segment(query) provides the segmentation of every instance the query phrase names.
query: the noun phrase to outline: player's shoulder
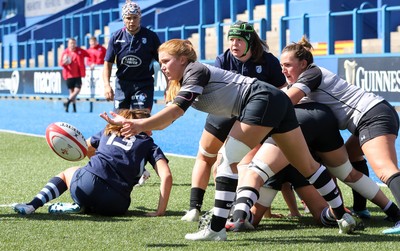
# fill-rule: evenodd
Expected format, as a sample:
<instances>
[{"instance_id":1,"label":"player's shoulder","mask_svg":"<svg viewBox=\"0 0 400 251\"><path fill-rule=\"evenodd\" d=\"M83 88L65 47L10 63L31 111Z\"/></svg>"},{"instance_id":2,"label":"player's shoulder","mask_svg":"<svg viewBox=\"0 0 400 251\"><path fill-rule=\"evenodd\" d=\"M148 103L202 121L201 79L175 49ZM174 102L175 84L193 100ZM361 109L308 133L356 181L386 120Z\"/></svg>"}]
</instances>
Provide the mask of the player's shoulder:
<instances>
[{"instance_id":1,"label":"player's shoulder","mask_svg":"<svg viewBox=\"0 0 400 251\"><path fill-rule=\"evenodd\" d=\"M112 33L112 34L110 38L111 39L117 39L123 37L126 33L126 29L124 26L123 28L119 29Z\"/></svg>"},{"instance_id":2,"label":"player's shoulder","mask_svg":"<svg viewBox=\"0 0 400 251\"><path fill-rule=\"evenodd\" d=\"M159 41L159 37L158 37L157 33L150 29L145 27L141 27L140 34L141 32L143 37L144 36L148 38L149 39Z\"/></svg>"}]
</instances>

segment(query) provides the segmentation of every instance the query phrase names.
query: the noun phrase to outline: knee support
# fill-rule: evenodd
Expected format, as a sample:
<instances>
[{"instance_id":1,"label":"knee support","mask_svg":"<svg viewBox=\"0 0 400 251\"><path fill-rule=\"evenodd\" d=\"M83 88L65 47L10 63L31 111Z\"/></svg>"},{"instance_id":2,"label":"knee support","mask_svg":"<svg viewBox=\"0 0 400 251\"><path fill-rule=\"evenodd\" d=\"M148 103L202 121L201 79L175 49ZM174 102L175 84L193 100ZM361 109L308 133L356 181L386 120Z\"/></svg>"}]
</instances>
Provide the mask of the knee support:
<instances>
[{"instance_id":1,"label":"knee support","mask_svg":"<svg viewBox=\"0 0 400 251\"><path fill-rule=\"evenodd\" d=\"M276 195L278 192L279 191L270 188L262 187L261 187L259 191L259 198L257 202L259 204L265 207L271 207L272 202L276 196Z\"/></svg>"},{"instance_id":2,"label":"knee support","mask_svg":"<svg viewBox=\"0 0 400 251\"><path fill-rule=\"evenodd\" d=\"M207 157L212 158L217 157L218 154L216 154L208 153L199 143L199 147L198 151L203 155Z\"/></svg>"},{"instance_id":3,"label":"knee support","mask_svg":"<svg viewBox=\"0 0 400 251\"><path fill-rule=\"evenodd\" d=\"M371 200L375 197L379 190L379 188L377 184L364 174L363 175L360 179L354 182L346 182L344 181L350 173L352 171L352 167L349 161L348 161L343 164L339 166L334 168L330 167L327 167L331 174L332 174L363 196L365 198L369 200Z\"/></svg>"},{"instance_id":4,"label":"knee support","mask_svg":"<svg viewBox=\"0 0 400 251\"><path fill-rule=\"evenodd\" d=\"M221 150L222 157L221 164L218 166L217 171L217 176L222 176L234 178L237 178L237 174L232 173L231 164L240 162L245 155L251 150L247 145L240 141L230 136L229 135L226 142L224 145Z\"/></svg>"},{"instance_id":5,"label":"knee support","mask_svg":"<svg viewBox=\"0 0 400 251\"><path fill-rule=\"evenodd\" d=\"M348 176L351 172L353 167L352 166L348 159L345 163L336 167L328 167L327 165L327 168L331 174L338 178L339 180L344 181Z\"/></svg>"},{"instance_id":6,"label":"knee support","mask_svg":"<svg viewBox=\"0 0 400 251\"><path fill-rule=\"evenodd\" d=\"M261 160L259 159L253 158L253 159L248 168L253 171L255 172L263 179L264 183L272 176L275 175L275 174L268 165Z\"/></svg>"}]
</instances>

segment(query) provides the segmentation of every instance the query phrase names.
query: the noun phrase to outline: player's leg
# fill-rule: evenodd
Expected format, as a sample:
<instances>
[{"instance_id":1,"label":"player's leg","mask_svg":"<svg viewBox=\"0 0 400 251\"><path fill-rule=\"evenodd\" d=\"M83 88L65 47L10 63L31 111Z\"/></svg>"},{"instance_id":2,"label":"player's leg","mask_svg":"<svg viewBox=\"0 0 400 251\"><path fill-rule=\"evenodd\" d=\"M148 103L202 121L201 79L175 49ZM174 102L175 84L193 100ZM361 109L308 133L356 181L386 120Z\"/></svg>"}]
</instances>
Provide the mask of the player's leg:
<instances>
[{"instance_id":1,"label":"player's leg","mask_svg":"<svg viewBox=\"0 0 400 251\"><path fill-rule=\"evenodd\" d=\"M50 179L46 184L33 199L28 203L24 204L20 204L12 205L15 211L21 214L30 214L40 207L41 207L46 203L58 197L66 191L68 190L72 175L80 167L71 167L62 172L56 176Z\"/></svg>"},{"instance_id":2,"label":"player's leg","mask_svg":"<svg viewBox=\"0 0 400 251\"><path fill-rule=\"evenodd\" d=\"M224 144L210 133L204 130L202 134L200 139L199 148L194 166L192 172L191 188L190 199L190 206L189 211L180 219L186 221L198 221L204 197L205 192L209 182L212 167L216 160L218 152L221 147Z\"/></svg>"},{"instance_id":3,"label":"player's leg","mask_svg":"<svg viewBox=\"0 0 400 251\"><path fill-rule=\"evenodd\" d=\"M354 220L350 215L346 213L344 206L336 185L333 181L325 167L315 161L308 150L308 147L301 132L300 127L296 129L286 133L276 134L273 135L274 140L285 155L285 156L294 167L305 177L309 180L310 184L312 184L331 207L338 221L340 229L339 233L352 233L356 224Z\"/></svg>"},{"instance_id":4,"label":"player's leg","mask_svg":"<svg viewBox=\"0 0 400 251\"><path fill-rule=\"evenodd\" d=\"M181 220L190 221L197 221L200 214L205 192L209 182L212 168L218 156L218 152L222 146L237 118L227 118L209 114L207 117L203 132L199 144L199 148L195 163L192 172L192 185L190 197L190 208L186 215L181 218Z\"/></svg>"},{"instance_id":5,"label":"player's leg","mask_svg":"<svg viewBox=\"0 0 400 251\"><path fill-rule=\"evenodd\" d=\"M130 100L130 108L133 109L147 109L151 112L154 102L154 86L153 82L149 82L149 83L142 84L141 86L136 86L129 88L131 89Z\"/></svg>"},{"instance_id":6,"label":"player's leg","mask_svg":"<svg viewBox=\"0 0 400 251\"><path fill-rule=\"evenodd\" d=\"M274 189L263 186L259 188L259 198L257 201L250 210L252 215L252 226L257 227L262 219L265 215L265 213L269 211L270 213L272 202L278 192L278 190L274 190Z\"/></svg>"},{"instance_id":7,"label":"player's leg","mask_svg":"<svg viewBox=\"0 0 400 251\"><path fill-rule=\"evenodd\" d=\"M71 86L72 87L70 90L69 101L67 102L72 102L73 106L73 112L76 112L76 99L78 95L80 92L82 84L82 80L79 76L79 78L74 78L70 80L72 81Z\"/></svg>"},{"instance_id":8,"label":"player's leg","mask_svg":"<svg viewBox=\"0 0 400 251\"><path fill-rule=\"evenodd\" d=\"M399 217L400 211L396 204L391 201L380 189L378 185L369 177L365 175L353 168L350 162L346 157L346 150L343 146L333 151L322 153L317 153L323 160L331 174L333 175L356 191L360 194L365 198L369 200L378 206L391 218L395 219Z\"/></svg>"},{"instance_id":9,"label":"player's leg","mask_svg":"<svg viewBox=\"0 0 400 251\"><path fill-rule=\"evenodd\" d=\"M217 169L217 175L215 181L216 185L215 200L210 226L196 233L186 235L185 238L189 240L225 240L226 238L225 226L227 218L228 218L231 206L235 198L238 179L237 170L237 165L246 154L259 143L272 128L247 124L237 121L232 128L230 135L224 144L221 150L222 160ZM253 135L250 137L247 135Z\"/></svg>"},{"instance_id":10,"label":"player's leg","mask_svg":"<svg viewBox=\"0 0 400 251\"><path fill-rule=\"evenodd\" d=\"M366 160L364 159L362 151L360 147L358 138L353 135L351 135L348 139L345 144L347 152L349 156L349 159L353 168L357 170L365 175L369 177L369 169ZM367 206L367 199L363 197L363 196L353 189L352 188L353 200L353 212L361 218L369 219L371 216L369 211L366 206Z\"/></svg>"}]
</instances>

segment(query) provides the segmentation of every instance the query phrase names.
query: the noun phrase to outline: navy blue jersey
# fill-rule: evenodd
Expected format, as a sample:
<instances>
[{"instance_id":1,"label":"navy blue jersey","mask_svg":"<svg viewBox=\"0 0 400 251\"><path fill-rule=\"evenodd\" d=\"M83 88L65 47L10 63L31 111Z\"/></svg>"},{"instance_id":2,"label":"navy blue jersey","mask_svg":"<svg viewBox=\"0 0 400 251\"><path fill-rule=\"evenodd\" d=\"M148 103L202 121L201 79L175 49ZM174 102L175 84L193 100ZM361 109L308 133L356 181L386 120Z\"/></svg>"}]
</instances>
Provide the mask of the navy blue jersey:
<instances>
[{"instance_id":1,"label":"navy blue jersey","mask_svg":"<svg viewBox=\"0 0 400 251\"><path fill-rule=\"evenodd\" d=\"M272 54L264 51L263 56L263 63L255 63L251 58L244 63L239 60L233 56L229 49L222 54L218 56L215 61L215 65L216 67L231 71L245 76L252 77L275 86L280 87L286 83L285 75L283 75L279 60Z\"/></svg>"},{"instance_id":2,"label":"navy blue jersey","mask_svg":"<svg viewBox=\"0 0 400 251\"><path fill-rule=\"evenodd\" d=\"M153 167L159 159L167 159L161 149L156 145L151 137L144 133L135 136L128 139L114 135L116 134L106 135L104 133L104 129L91 137L91 144L96 150L96 154L92 156L89 163L83 168L102 179L117 191L124 195L129 197L134 185L137 184L144 170L146 163L149 162Z\"/></svg>"},{"instance_id":3,"label":"navy blue jersey","mask_svg":"<svg viewBox=\"0 0 400 251\"><path fill-rule=\"evenodd\" d=\"M158 48L161 43L156 33L144 27L141 27L140 31L133 36L124 27L114 33L110 38L105 58L105 61L112 63L116 61L117 67L116 77L121 80L140 82L148 82L149 80L153 81L153 77L154 71L152 65L154 60L158 62Z\"/></svg>"}]
</instances>

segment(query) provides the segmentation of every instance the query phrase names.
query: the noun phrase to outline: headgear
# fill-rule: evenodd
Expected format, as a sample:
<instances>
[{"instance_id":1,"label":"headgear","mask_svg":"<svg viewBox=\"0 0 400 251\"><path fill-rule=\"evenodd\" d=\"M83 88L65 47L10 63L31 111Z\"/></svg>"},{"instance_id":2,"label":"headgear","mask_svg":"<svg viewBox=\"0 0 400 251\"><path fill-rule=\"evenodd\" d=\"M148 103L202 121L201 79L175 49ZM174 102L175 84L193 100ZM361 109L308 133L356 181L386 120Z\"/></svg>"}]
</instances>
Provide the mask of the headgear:
<instances>
[{"instance_id":1,"label":"headgear","mask_svg":"<svg viewBox=\"0 0 400 251\"><path fill-rule=\"evenodd\" d=\"M126 3L123 5L122 10L122 19L124 19L126 15L136 15L141 16L141 10L138 4L130 0L126 0Z\"/></svg>"},{"instance_id":2,"label":"headgear","mask_svg":"<svg viewBox=\"0 0 400 251\"><path fill-rule=\"evenodd\" d=\"M231 25L228 34L228 39L235 38L239 38L243 39L246 43L246 49L243 55L244 56L246 55L250 48L254 39L254 27L250 24L246 22L238 21L237 22Z\"/></svg>"}]
</instances>

